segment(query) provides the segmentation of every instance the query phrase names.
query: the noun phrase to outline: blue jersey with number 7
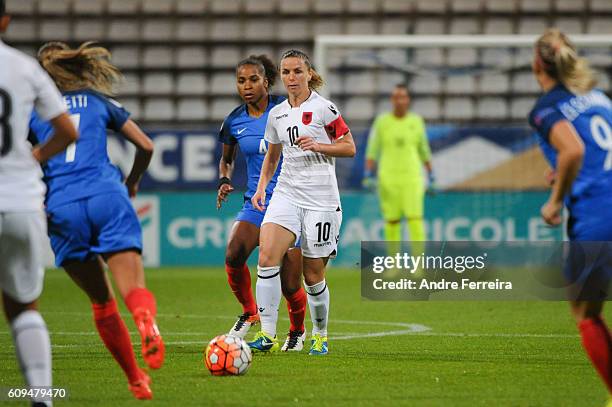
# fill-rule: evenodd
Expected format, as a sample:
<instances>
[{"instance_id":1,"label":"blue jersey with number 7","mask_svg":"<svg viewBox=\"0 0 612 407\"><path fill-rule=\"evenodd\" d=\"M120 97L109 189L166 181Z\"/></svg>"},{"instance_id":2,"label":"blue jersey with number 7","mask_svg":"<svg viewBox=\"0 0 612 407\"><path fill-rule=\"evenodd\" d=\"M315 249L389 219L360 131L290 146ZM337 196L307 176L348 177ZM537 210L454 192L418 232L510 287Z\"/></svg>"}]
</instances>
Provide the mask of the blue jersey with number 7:
<instances>
[{"instance_id":1,"label":"blue jersey with number 7","mask_svg":"<svg viewBox=\"0 0 612 407\"><path fill-rule=\"evenodd\" d=\"M598 219L600 213L608 214L612 203L612 103L604 93L595 89L581 95L574 94L560 84L541 96L529 116L530 125L539 133L543 153L553 168L556 168L556 152L550 143L549 134L554 125L563 119L570 122L583 142L585 149L582 165L565 202L570 212L569 238L584 225L589 225L588 229L592 229L596 222L601 226L602 219ZM612 220L605 220L606 229L611 231L607 236L612 236Z\"/></svg>"},{"instance_id":2,"label":"blue jersey with number 7","mask_svg":"<svg viewBox=\"0 0 612 407\"><path fill-rule=\"evenodd\" d=\"M119 131L129 118L129 114L119 103L108 97L93 90L83 90L62 92L71 118L80 135L78 140L63 152L53 157L43 166L44 178L48 188L46 202L48 209L70 202L100 194L115 192L126 192L119 169L111 163L107 153L107 129ZM49 122L42 120L34 111L30 121L30 131L34 143L44 142L53 134L53 128Z\"/></svg>"}]
</instances>

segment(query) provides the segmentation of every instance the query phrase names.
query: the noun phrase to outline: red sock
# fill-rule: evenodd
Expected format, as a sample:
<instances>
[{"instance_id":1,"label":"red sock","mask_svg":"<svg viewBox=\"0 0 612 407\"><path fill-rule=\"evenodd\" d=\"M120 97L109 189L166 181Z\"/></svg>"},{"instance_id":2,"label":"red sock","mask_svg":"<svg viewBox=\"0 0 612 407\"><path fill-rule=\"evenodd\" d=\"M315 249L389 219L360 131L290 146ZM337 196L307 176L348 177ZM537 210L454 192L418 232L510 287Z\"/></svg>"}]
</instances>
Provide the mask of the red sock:
<instances>
[{"instance_id":1,"label":"red sock","mask_svg":"<svg viewBox=\"0 0 612 407\"><path fill-rule=\"evenodd\" d=\"M156 301L154 295L150 291L145 288L135 288L130 291L127 295L124 300L127 307L132 314L139 308L148 310L154 318L157 311L156 306Z\"/></svg>"},{"instance_id":2,"label":"red sock","mask_svg":"<svg viewBox=\"0 0 612 407\"><path fill-rule=\"evenodd\" d=\"M245 264L239 267L232 267L226 264L225 267L228 278L228 281L234 295L243 307L243 312L253 315L257 314L257 308L255 298L254 300L251 284L251 278L248 266Z\"/></svg>"},{"instance_id":3,"label":"red sock","mask_svg":"<svg viewBox=\"0 0 612 407\"><path fill-rule=\"evenodd\" d=\"M300 286L300 289L290 296L286 297L287 303L287 308L289 313L290 325L290 330L293 331L304 330L304 323L307 298L304 288Z\"/></svg>"},{"instance_id":4,"label":"red sock","mask_svg":"<svg viewBox=\"0 0 612 407\"><path fill-rule=\"evenodd\" d=\"M95 324L101 338L107 348L124 371L130 382L136 381L140 379L140 372L135 357L129 333L125 324L118 312L116 301L113 299L104 304L92 304Z\"/></svg>"},{"instance_id":5,"label":"red sock","mask_svg":"<svg viewBox=\"0 0 612 407\"><path fill-rule=\"evenodd\" d=\"M604 381L610 393L612 393L612 360L611 356L612 348L612 339L606 324L600 317L583 319L578 325L582 338L582 342L587 354L598 372Z\"/></svg>"}]
</instances>

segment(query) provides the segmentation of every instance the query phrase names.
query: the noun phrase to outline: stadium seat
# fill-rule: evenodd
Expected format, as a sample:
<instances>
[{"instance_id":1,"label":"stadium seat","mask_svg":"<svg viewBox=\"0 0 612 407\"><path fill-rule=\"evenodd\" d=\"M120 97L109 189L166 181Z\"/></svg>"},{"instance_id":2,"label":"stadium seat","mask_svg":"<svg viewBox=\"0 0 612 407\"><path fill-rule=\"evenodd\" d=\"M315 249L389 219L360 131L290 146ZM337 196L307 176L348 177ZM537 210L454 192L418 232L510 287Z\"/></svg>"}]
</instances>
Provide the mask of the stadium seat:
<instances>
[{"instance_id":1,"label":"stadium seat","mask_svg":"<svg viewBox=\"0 0 612 407\"><path fill-rule=\"evenodd\" d=\"M268 56L272 61L275 65L278 61L276 59L276 53L273 46L263 45L252 45L245 48L244 57L252 55L259 55L263 54Z\"/></svg>"},{"instance_id":2,"label":"stadium seat","mask_svg":"<svg viewBox=\"0 0 612 407\"><path fill-rule=\"evenodd\" d=\"M514 32L513 27L513 22L511 18L488 18L484 20L484 30L483 30L485 34L500 35L512 34Z\"/></svg>"},{"instance_id":3,"label":"stadium seat","mask_svg":"<svg viewBox=\"0 0 612 407\"><path fill-rule=\"evenodd\" d=\"M345 117L348 123L357 120L369 120L373 118L376 110L375 109L374 103L370 97L350 97L344 105L342 112L343 117Z\"/></svg>"},{"instance_id":4,"label":"stadium seat","mask_svg":"<svg viewBox=\"0 0 612 407\"><path fill-rule=\"evenodd\" d=\"M241 102L237 97L231 98L223 98L220 97L212 99L212 104L210 110L210 119L220 122Z\"/></svg>"},{"instance_id":5,"label":"stadium seat","mask_svg":"<svg viewBox=\"0 0 612 407\"><path fill-rule=\"evenodd\" d=\"M377 33L377 26L376 21L370 18L348 19L346 26L346 30L347 34L356 35L373 35Z\"/></svg>"},{"instance_id":6,"label":"stadium seat","mask_svg":"<svg viewBox=\"0 0 612 407\"><path fill-rule=\"evenodd\" d=\"M42 41L65 41L71 39L70 26L68 21L56 20L48 20L40 22L40 32L39 36Z\"/></svg>"},{"instance_id":7,"label":"stadium seat","mask_svg":"<svg viewBox=\"0 0 612 407\"><path fill-rule=\"evenodd\" d=\"M571 18L564 17L566 18L562 17L555 20L554 26L558 28L562 31L566 33L573 34L580 34L584 32L582 26L582 22L580 18L576 18L570 17Z\"/></svg>"},{"instance_id":8,"label":"stadium seat","mask_svg":"<svg viewBox=\"0 0 612 407\"><path fill-rule=\"evenodd\" d=\"M210 57L210 65L214 67L234 67L237 62L242 59L242 54L238 47L225 46L223 47L216 47L212 49Z\"/></svg>"},{"instance_id":9,"label":"stadium seat","mask_svg":"<svg viewBox=\"0 0 612 407\"><path fill-rule=\"evenodd\" d=\"M276 21L272 21L264 19L260 20L256 19L249 19L245 21L244 36L248 39L267 40L271 40L276 38L277 34L277 28L275 22Z\"/></svg>"},{"instance_id":10,"label":"stadium seat","mask_svg":"<svg viewBox=\"0 0 612 407\"><path fill-rule=\"evenodd\" d=\"M422 66L425 65L432 65L436 66L444 64L444 57L442 49L438 48L420 48L415 50L414 57L417 64Z\"/></svg>"},{"instance_id":11,"label":"stadium seat","mask_svg":"<svg viewBox=\"0 0 612 407\"><path fill-rule=\"evenodd\" d=\"M530 67L533 59L533 49L530 47L521 47L516 50L513 57L515 67L526 67L526 68Z\"/></svg>"},{"instance_id":12,"label":"stadium seat","mask_svg":"<svg viewBox=\"0 0 612 407\"><path fill-rule=\"evenodd\" d=\"M142 114L140 101L138 98L130 97L119 97L118 100L129 113L130 111L130 116L132 119L137 120L142 118Z\"/></svg>"},{"instance_id":13,"label":"stadium seat","mask_svg":"<svg viewBox=\"0 0 612 407\"><path fill-rule=\"evenodd\" d=\"M169 14L172 10L175 3L175 1L161 0L145 0L147 1L142 1L141 6L142 4L142 10L144 14L158 14L165 15Z\"/></svg>"},{"instance_id":14,"label":"stadium seat","mask_svg":"<svg viewBox=\"0 0 612 407\"><path fill-rule=\"evenodd\" d=\"M500 48L484 48L481 52L480 62L484 65L489 66L494 66L502 68L506 68L513 63L514 57L512 53L508 49Z\"/></svg>"},{"instance_id":15,"label":"stadium seat","mask_svg":"<svg viewBox=\"0 0 612 407\"><path fill-rule=\"evenodd\" d=\"M85 41L92 40L103 41L105 38L105 34L106 24L98 19L89 19L80 18L74 22L73 31L73 38L78 41Z\"/></svg>"},{"instance_id":16,"label":"stadium seat","mask_svg":"<svg viewBox=\"0 0 612 407\"><path fill-rule=\"evenodd\" d=\"M175 59L173 55L173 48L166 46L155 46L145 48L143 55L143 66L148 68L163 67L170 67L174 65Z\"/></svg>"},{"instance_id":17,"label":"stadium seat","mask_svg":"<svg viewBox=\"0 0 612 407\"><path fill-rule=\"evenodd\" d=\"M478 61L478 56L476 48L451 48L448 52L448 64L451 66L466 66L475 65Z\"/></svg>"},{"instance_id":18,"label":"stadium seat","mask_svg":"<svg viewBox=\"0 0 612 407\"><path fill-rule=\"evenodd\" d=\"M518 27L518 34L541 34L548 28L548 24L544 18L530 17L525 17L520 19Z\"/></svg>"},{"instance_id":19,"label":"stadium seat","mask_svg":"<svg viewBox=\"0 0 612 407\"><path fill-rule=\"evenodd\" d=\"M29 16L33 15L37 4L36 0L6 0L6 9L10 11L13 16L18 15L22 15Z\"/></svg>"},{"instance_id":20,"label":"stadium seat","mask_svg":"<svg viewBox=\"0 0 612 407\"><path fill-rule=\"evenodd\" d=\"M38 9L40 13L45 14L65 15L69 13L70 8L71 4L71 0L39 0Z\"/></svg>"},{"instance_id":21,"label":"stadium seat","mask_svg":"<svg viewBox=\"0 0 612 407\"><path fill-rule=\"evenodd\" d=\"M427 120L439 120L441 116L440 105L438 98L434 97L411 97L411 110L423 116Z\"/></svg>"},{"instance_id":22,"label":"stadium seat","mask_svg":"<svg viewBox=\"0 0 612 407\"><path fill-rule=\"evenodd\" d=\"M433 18L418 18L415 23L415 34L424 35L428 35L445 34L445 27L443 22L441 19Z\"/></svg>"},{"instance_id":23,"label":"stadium seat","mask_svg":"<svg viewBox=\"0 0 612 407\"><path fill-rule=\"evenodd\" d=\"M179 40L192 41L196 41L205 40L207 37L207 25L200 20L196 19L182 19L177 23L176 34L176 38Z\"/></svg>"},{"instance_id":24,"label":"stadium seat","mask_svg":"<svg viewBox=\"0 0 612 407\"><path fill-rule=\"evenodd\" d=\"M380 33L386 35L402 35L410 33L411 27L407 19L403 18L389 18L384 20L381 25L382 25Z\"/></svg>"},{"instance_id":25,"label":"stadium seat","mask_svg":"<svg viewBox=\"0 0 612 407\"><path fill-rule=\"evenodd\" d=\"M82 14L97 15L102 14L105 8L106 3L102 1L80 0L73 0L73 10L75 14Z\"/></svg>"},{"instance_id":26,"label":"stadium seat","mask_svg":"<svg viewBox=\"0 0 612 407\"><path fill-rule=\"evenodd\" d=\"M131 73L124 73L124 79L118 91L119 95L127 95L125 94L133 95L137 95L141 92L140 82L140 78L138 75Z\"/></svg>"},{"instance_id":27,"label":"stadium seat","mask_svg":"<svg viewBox=\"0 0 612 407\"><path fill-rule=\"evenodd\" d=\"M441 14L445 12L447 7L447 2L444 0L416 0L416 8L418 12L437 13Z\"/></svg>"},{"instance_id":28,"label":"stadium seat","mask_svg":"<svg viewBox=\"0 0 612 407\"><path fill-rule=\"evenodd\" d=\"M208 59L206 50L202 47L198 46L189 46L187 47L181 47L177 49L176 54L176 63L179 68L205 68Z\"/></svg>"},{"instance_id":29,"label":"stadium seat","mask_svg":"<svg viewBox=\"0 0 612 407\"><path fill-rule=\"evenodd\" d=\"M108 27L108 37L110 40L121 41L134 41L140 39L140 25L139 20L125 20L111 20Z\"/></svg>"},{"instance_id":30,"label":"stadium seat","mask_svg":"<svg viewBox=\"0 0 612 407\"><path fill-rule=\"evenodd\" d=\"M139 0L109 0L108 9L110 14L133 15L137 13L139 8Z\"/></svg>"},{"instance_id":31,"label":"stadium seat","mask_svg":"<svg viewBox=\"0 0 612 407\"><path fill-rule=\"evenodd\" d=\"M140 55L138 47L132 46L118 46L111 49L113 63L117 65L120 68L132 68L136 67L140 65Z\"/></svg>"},{"instance_id":32,"label":"stadium seat","mask_svg":"<svg viewBox=\"0 0 612 407\"><path fill-rule=\"evenodd\" d=\"M178 0L176 3L176 12L187 15L202 14L206 11L207 2L200 0Z\"/></svg>"},{"instance_id":33,"label":"stadium seat","mask_svg":"<svg viewBox=\"0 0 612 407\"><path fill-rule=\"evenodd\" d=\"M478 118L489 119L503 119L508 116L507 107L507 103L505 99L501 97L486 97L484 98L478 99L477 104L476 111L476 115Z\"/></svg>"},{"instance_id":34,"label":"stadium seat","mask_svg":"<svg viewBox=\"0 0 612 407\"><path fill-rule=\"evenodd\" d=\"M413 7L413 2L402 0L383 0L382 4L382 8L385 13L408 13L412 11Z\"/></svg>"},{"instance_id":35,"label":"stadium seat","mask_svg":"<svg viewBox=\"0 0 612 407\"><path fill-rule=\"evenodd\" d=\"M446 82L445 89L447 93L452 94L469 94L474 93L475 89L475 80L474 76L470 75L458 75L456 76L450 76L446 78Z\"/></svg>"},{"instance_id":36,"label":"stadium seat","mask_svg":"<svg viewBox=\"0 0 612 407\"><path fill-rule=\"evenodd\" d=\"M513 75L511 90L518 92L531 92L536 93L540 91L540 89L536 81L532 72L520 72Z\"/></svg>"},{"instance_id":37,"label":"stadium seat","mask_svg":"<svg viewBox=\"0 0 612 407\"><path fill-rule=\"evenodd\" d=\"M595 12L612 12L612 3L608 0L591 0L590 6L592 11Z\"/></svg>"},{"instance_id":38,"label":"stadium seat","mask_svg":"<svg viewBox=\"0 0 612 407\"><path fill-rule=\"evenodd\" d=\"M15 40L30 41L34 40L38 38L37 30L37 26L33 21L25 20L20 18L18 19L16 18L12 20L10 28L5 35L7 40Z\"/></svg>"},{"instance_id":39,"label":"stadium seat","mask_svg":"<svg viewBox=\"0 0 612 407\"><path fill-rule=\"evenodd\" d=\"M530 0L521 0L519 4L520 11L527 13L546 13L550 11L550 0L540 0L536 1Z\"/></svg>"},{"instance_id":40,"label":"stadium seat","mask_svg":"<svg viewBox=\"0 0 612 407\"><path fill-rule=\"evenodd\" d=\"M284 41L303 41L311 38L311 34L309 30L309 25L308 20L304 19L293 18L291 19L280 19L277 30L278 38Z\"/></svg>"},{"instance_id":41,"label":"stadium seat","mask_svg":"<svg viewBox=\"0 0 612 407\"><path fill-rule=\"evenodd\" d=\"M404 69L406 64L412 64L416 61L411 60L412 55L408 55L414 51L401 48L386 48L388 49L383 49L378 52L378 57L381 63L385 65L390 65L398 69Z\"/></svg>"},{"instance_id":42,"label":"stadium seat","mask_svg":"<svg viewBox=\"0 0 612 407\"><path fill-rule=\"evenodd\" d=\"M324 78L325 85L324 83L324 88L330 93L332 97L339 94L344 92L344 88L343 79L341 75L337 73L331 72Z\"/></svg>"},{"instance_id":43,"label":"stadium seat","mask_svg":"<svg viewBox=\"0 0 612 407\"><path fill-rule=\"evenodd\" d=\"M411 79L409 89L411 92L425 94L435 94L440 92L442 87L442 81L440 77L436 75L431 75L428 74L424 75L420 75L416 76Z\"/></svg>"},{"instance_id":44,"label":"stadium seat","mask_svg":"<svg viewBox=\"0 0 612 407\"><path fill-rule=\"evenodd\" d=\"M403 73L391 71L380 71L378 74L378 78L377 89L379 93L391 93L395 86L402 83L407 83L407 77ZM409 93L411 90L409 88Z\"/></svg>"},{"instance_id":45,"label":"stadium seat","mask_svg":"<svg viewBox=\"0 0 612 407\"><path fill-rule=\"evenodd\" d=\"M510 13L515 11L516 5L515 1L501 0L487 0L484 2L486 10L490 12L503 13Z\"/></svg>"},{"instance_id":46,"label":"stadium seat","mask_svg":"<svg viewBox=\"0 0 612 407\"><path fill-rule=\"evenodd\" d=\"M200 93L203 94L208 91L208 86L206 78L203 73L184 73L179 75L176 89L177 93L182 94L196 94Z\"/></svg>"},{"instance_id":47,"label":"stadium seat","mask_svg":"<svg viewBox=\"0 0 612 407\"><path fill-rule=\"evenodd\" d=\"M461 35L468 34L479 34L481 31L479 26L479 22L476 18L461 17L457 18L452 18L450 25L450 34L457 34Z\"/></svg>"},{"instance_id":48,"label":"stadium seat","mask_svg":"<svg viewBox=\"0 0 612 407\"><path fill-rule=\"evenodd\" d=\"M580 12L584 10L586 6L584 2L573 0L555 0L555 7L557 11L566 12Z\"/></svg>"},{"instance_id":49,"label":"stadium seat","mask_svg":"<svg viewBox=\"0 0 612 407\"><path fill-rule=\"evenodd\" d=\"M243 38L242 25L239 19L214 19L209 25L209 35L210 39L215 40L238 40Z\"/></svg>"},{"instance_id":50,"label":"stadium seat","mask_svg":"<svg viewBox=\"0 0 612 407\"><path fill-rule=\"evenodd\" d=\"M171 94L174 90L174 82L173 78L170 74L166 73L148 73L144 75L143 88L143 92L146 94Z\"/></svg>"},{"instance_id":51,"label":"stadium seat","mask_svg":"<svg viewBox=\"0 0 612 407\"><path fill-rule=\"evenodd\" d=\"M377 101L376 106L376 114L378 117L378 115L392 111L392 105L390 100L387 96L383 98L379 98Z\"/></svg>"},{"instance_id":52,"label":"stadium seat","mask_svg":"<svg viewBox=\"0 0 612 407\"><path fill-rule=\"evenodd\" d=\"M587 27L587 34L608 34L612 33L612 24L610 18L602 17L592 17L588 20Z\"/></svg>"},{"instance_id":53,"label":"stadium seat","mask_svg":"<svg viewBox=\"0 0 612 407\"><path fill-rule=\"evenodd\" d=\"M472 100L468 98L464 97L449 97L444 100L443 106L444 118L451 120L466 120L471 119L474 115L474 109Z\"/></svg>"},{"instance_id":54,"label":"stadium seat","mask_svg":"<svg viewBox=\"0 0 612 407\"><path fill-rule=\"evenodd\" d=\"M478 13L481 9L482 5L482 1L466 0L454 0L449 3L453 12L465 13Z\"/></svg>"},{"instance_id":55,"label":"stadium seat","mask_svg":"<svg viewBox=\"0 0 612 407\"><path fill-rule=\"evenodd\" d=\"M346 91L355 94L371 94L377 92L377 85L375 77L373 71L364 71L362 72L351 72L344 74L345 86Z\"/></svg>"},{"instance_id":56,"label":"stadium seat","mask_svg":"<svg viewBox=\"0 0 612 407\"><path fill-rule=\"evenodd\" d=\"M309 14L310 1L279 0L279 11L284 14L300 14L305 16L305 15Z\"/></svg>"},{"instance_id":57,"label":"stadium seat","mask_svg":"<svg viewBox=\"0 0 612 407\"><path fill-rule=\"evenodd\" d=\"M377 8L378 2L369 0L348 0L347 10L352 13L365 13L372 14L376 12Z\"/></svg>"},{"instance_id":58,"label":"stadium seat","mask_svg":"<svg viewBox=\"0 0 612 407\"><path fill-rule=\"evenodd\" d=\"M177 108L177 118L180 120L206 120L209 115L207 104L205 100L201 98L184 98L179 100Z\"/></svg>"},{"instance_id":59,"label":"stadium seat","mask_svg":"<svg viewBox=\"0 0 612 407\"><path fill-rule=\"evenodd\" d=\"M175 115L175 109L174 104L171 99L159 98L150 99L145 102L144 109L144 119L151 121L159 121L170 120L174 119Z\"/></svg>"},{"instance_id":60,"label":"stadium seat","mask_svg":"<svg viewBox=\"0 0 612 407\"><path fill-rule=\"evenodd\" d=\"M259 0L257 1L245 1L244 5L246 13L251 15L256 14L266 15L267 16L275 12L276 4L276 0Z\"/></svg>"},{"instance_id":61,"label":"stadium seat","mask_svg":"<svg viewBox=\"0 0 612 407\"><path fill-rule=\"evenodd\" d=\"M527 123L528 115L535 103L535 99L531 97L520 97L512 99L511 103L510 112L511 118L514 119L522 120Z\"/></svg>"},{"instance_id":62,"label":"stadium seat","mask_svg":"<svg viewBox=\"0 0 612 407\"><path fill-rule=\"evenodd\" d=\"M142 31L143 39L151 41L166 41L170 40L173 36L174 27L171 20L155 19L151 19L149 20L145 20L143 24Z\"/></svg>"},{"instance_id":63,"label":"stadium seat","mask_svg":"<svg viewBox=\"0 0 612 407\"><path fill-rule=\"evenodd\" d=\"M342 0L314 0L313 4L313 8L316 13L336 13L341 14L344 10L344 5Z\"/></svg>"},{"instance_id":64,"label":"stadium seat","mask_svg":"<svg viewBox=\"0 0 612 407\"><path fill-rule=\"evenodd\" d=\"M343 30L344 24L342 19L336 18L320 18L313 22L312 28L312 32L318 35L330 35L341 34L345 31Z\"/></svg>"},{"instance_id":65,"label":"stadium seat","mask_svg":"<svg viewBox=\"0 0 612 407\"><path fill-rule=\"evenodd\" d=\"M480 93L505 93L509 91L509 79L506 74L496 73L486 73L481 76L479 82L478 89Z\"/></svg>"},{"instance_id":66,"label":"stadium seat","mask_svg":"<svg viewBox=\"0 0 612 407\"><path fill-rule=\"evenodd\" d=\"M228 95L232 95L236 94L236 77L234 73L214 73L210 79L210 89L211 93L215 94Z\"/></svg>"},{"instance_id":67,"label":"stadium seat","mask_svg":"<svg viewBox=\"0 0 612 407\"><path fill-rule=\"evenodd\" d=\"M238 13L240 9L240 0L210 0L209 9L212 13L226 14L230 14L234 15Z\"/></svg>"}]
</instances>

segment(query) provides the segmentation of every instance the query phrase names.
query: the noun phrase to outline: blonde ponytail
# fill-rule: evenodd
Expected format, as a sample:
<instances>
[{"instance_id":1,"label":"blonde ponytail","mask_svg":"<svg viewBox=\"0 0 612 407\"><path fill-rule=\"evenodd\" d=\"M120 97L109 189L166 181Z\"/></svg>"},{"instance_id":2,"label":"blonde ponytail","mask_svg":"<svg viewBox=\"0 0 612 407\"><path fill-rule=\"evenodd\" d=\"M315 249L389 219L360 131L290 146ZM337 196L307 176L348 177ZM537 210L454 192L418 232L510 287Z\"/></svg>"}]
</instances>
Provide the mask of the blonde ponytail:
<instances>
[{"instance_id":1,"label":"blonde ponytail","mask_svg":"<svg viewBox=\"0 0 612 407\"><path fill-rule=\"evenodd\" d=\"M596 80L593 72L590 68L586 59L579 56L575 47L566 35L556 28L550 28L536 41L536 52L546 73L554 79L560 82L573 93L578 94L583 94L589 92L596 84Z\"/></svg>"}]
</instances>

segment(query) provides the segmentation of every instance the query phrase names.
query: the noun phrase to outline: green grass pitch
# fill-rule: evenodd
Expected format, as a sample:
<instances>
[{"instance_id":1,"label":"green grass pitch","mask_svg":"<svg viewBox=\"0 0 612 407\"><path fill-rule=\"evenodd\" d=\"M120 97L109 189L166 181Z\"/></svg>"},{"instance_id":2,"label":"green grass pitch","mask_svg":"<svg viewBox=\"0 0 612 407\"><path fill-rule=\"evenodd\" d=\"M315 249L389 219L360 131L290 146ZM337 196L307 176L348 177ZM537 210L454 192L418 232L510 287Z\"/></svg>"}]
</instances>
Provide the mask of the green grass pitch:
<instances>
[{"instance_id":1,"label":"green grass pitch","mask_svg":"<svg viewBox=\"0 0 612 407\"><path fill-rule=\"evenodd\" d=\"M212 406L340 405L355 406L383 405L498 406L596 406L605 404L608 395L582 350L575 326L564 302L371 302L360 299L360 277L357 271L332 269L327 273L331 296L330 331L330 354L326 357L309 357L307 353L255 356L250 371L244 377L211 377L202 362L203 348L211 338L228 330L240 310L227 285L225 273L222 268L161 268L147 271L148 286L157 294L159 313L158 322L167 343L166 363L161 370L152 372L154 400L148 403L133 400L122 372L105 349L95 332L88 301L62 271L52 269L47 274L41 309L50 329L53 348L54 386L68 388L70 395L68 401L57 401L56 405L80 405L119 406L123 405ZM22 386L7 325L4 321L0 325L0 386ZM131 331L140 358L139 343L134 325L121 302L124 317ZM280 314L279 332L282 341L288 327L284 302ZM411 323L426 326L429 331L410 333Z\"/></svg>"}]
</instances>

